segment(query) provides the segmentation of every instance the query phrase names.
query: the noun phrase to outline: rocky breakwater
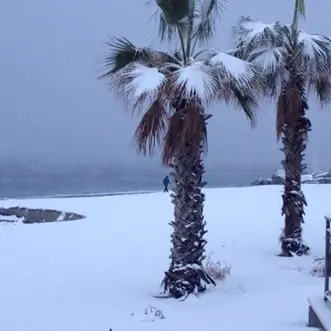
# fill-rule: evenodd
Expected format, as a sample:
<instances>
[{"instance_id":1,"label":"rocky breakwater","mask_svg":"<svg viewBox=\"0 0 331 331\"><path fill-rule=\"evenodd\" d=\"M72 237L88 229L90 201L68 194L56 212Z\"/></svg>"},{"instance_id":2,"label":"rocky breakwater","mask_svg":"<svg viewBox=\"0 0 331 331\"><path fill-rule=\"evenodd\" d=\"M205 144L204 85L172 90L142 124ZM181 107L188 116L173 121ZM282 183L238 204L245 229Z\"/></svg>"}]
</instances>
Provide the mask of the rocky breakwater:
<instances>
[{"instance_id":1,"label":"rocky breakwater","mask_svg":"<svg viewBox=\"0 0 331 331\"><path fill-rule=\"evenodd\" d=\"M0 223L14 223L20 221L25 224L39 223L54 222L69 221L73 221L82 219L86 218L86 216L71 212L66 212L50 209L33 209L24 207L20 207L16 206L18 207L0 208Z\"/></svg>"},{"instance_id":2,"label":"rocky breakwater","mask_svg":"<svg viewBox=\"0 0 331 331\"><path fill-rule=\"evenodd\" d=\"M301 182L304 184L331 184L331 170L330 170L326 172L321 171L310 173L303 174L301 177ZM258 179L250 183L251 186L270 185L280 185L284 184L284 182L285 174L283 170L277 170L271 177Z\"/></svg>"}]
</instances>

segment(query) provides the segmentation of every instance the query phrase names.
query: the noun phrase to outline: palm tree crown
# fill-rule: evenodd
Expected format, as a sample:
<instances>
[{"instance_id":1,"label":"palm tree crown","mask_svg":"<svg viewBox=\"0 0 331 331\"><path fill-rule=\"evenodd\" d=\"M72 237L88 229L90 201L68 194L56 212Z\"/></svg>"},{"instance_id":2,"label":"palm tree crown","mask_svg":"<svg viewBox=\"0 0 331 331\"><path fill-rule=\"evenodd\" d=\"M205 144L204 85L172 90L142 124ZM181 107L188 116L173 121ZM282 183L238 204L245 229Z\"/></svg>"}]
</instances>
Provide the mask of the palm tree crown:
<instances>
[{"instance_id":1,"label":"palm tree crown","mask_svg":"<svg viewBox=\"0 0 331 331\"><path fill-rule=\"evenodd\" d=\"M278 98L284 88L291 78L290 67L295 67L295 70L303 76L305 87L310 91L314 91L322 105L331 102L331 39L321 34L310 34L302 30L298 30L291 25L283 25L279 22L268 24L264 23L259 20L254 20L249 17L242 17L234 28L235 37L235 45L233 53L241 58L251 62L260 67L267 77L268 87L267 96ZM277 132L280 133L278 128Z\"/></svg>"},{"instance_id":2,"label":"palm tree crown","mask_svg":"<svg viewBox=\"0 0 331 331\"><path fill-rule=\"evenodd\" d=\"M196 51L197 46L204 43L212 37L215 31L215 20L219 16L224 5L221 0L156 0L157 8L156 15L159 21L159 33L161 39L171 41L176 35L180 42L180 49L172 53L161 52L147 47L137 47L126 38L113 38L108 42L109 54L106 59L106 72L100 77L107 79L110 85L117 95L121 97L129 107L135 110L143 110L144 114L135 133L135 139L139 152L152 153L156 144L163 144L163 162L167 164L175 152L180 149L185 141L200 142L206 131L203 123L200 119L202 113L211 102L219 100L228 103L232 103L242 108L250 121L254 124L256 110L258 109L258 101L252 88L263 84L259 69L253 64L235 57L229 53L204 49ZM182 104L180 113L175 110Z\"/></svg>"}]
</instances>

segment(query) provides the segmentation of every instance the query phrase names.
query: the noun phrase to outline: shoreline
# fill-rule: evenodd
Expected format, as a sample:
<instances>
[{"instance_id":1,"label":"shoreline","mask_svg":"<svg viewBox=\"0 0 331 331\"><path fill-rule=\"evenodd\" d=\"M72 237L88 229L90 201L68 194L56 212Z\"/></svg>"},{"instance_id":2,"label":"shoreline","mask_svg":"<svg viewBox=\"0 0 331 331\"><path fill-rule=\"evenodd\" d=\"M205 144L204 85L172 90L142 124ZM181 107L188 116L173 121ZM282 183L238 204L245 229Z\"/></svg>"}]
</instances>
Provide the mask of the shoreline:
<instances>
[{"instance_id":1,"label":"shoreline","mask_svg":"<svg viewBox=\"0 0 331 331\"><path fill-rule=\"evenodd\" d=\"M27 200L50 199L66 199L81 198L104 197L116 196L131 195L137 195L159 193L164 191L161 189L159 190L154 190L132 191L118 191L112 192L90 193L64 194L45 195L37 196L12 197L0 198L0 201L15 200ZM210 186L203 188L206 189L229 188L235 188L258 187L279 186L283 186L280 184L271 184L267 185L254 185L232 186ZM331 185L328 183L302 183L302 185Z\"/></svg>"},{"instance_id":2,"label":"shoreline","mask_svg":"<svg viewBox=\"0 0 331 331\"><path fill-rule=\"evenodd\" d=\"M26 200L47 199L64 199L79 198L100 197L114 196L129 195L135 195L156 193L162 191L151 190L149 191L136 191L112 192L92 193L88 193L70 194L48 195L37 196L17 197L4 198L0 198L0 201L13 200Z\"/></svg>"}]
</instances>

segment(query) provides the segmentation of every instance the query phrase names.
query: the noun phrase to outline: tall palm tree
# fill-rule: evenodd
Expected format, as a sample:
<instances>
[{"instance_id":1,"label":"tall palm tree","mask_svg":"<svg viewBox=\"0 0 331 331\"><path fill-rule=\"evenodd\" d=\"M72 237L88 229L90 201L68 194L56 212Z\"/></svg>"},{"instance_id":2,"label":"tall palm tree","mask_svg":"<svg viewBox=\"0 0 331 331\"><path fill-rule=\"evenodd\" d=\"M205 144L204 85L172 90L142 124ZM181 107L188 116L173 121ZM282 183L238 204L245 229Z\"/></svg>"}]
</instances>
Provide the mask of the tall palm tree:
<instances>
[{"instance_id":1,"label":"tall palm tree","mask_svg":"<svg viewBox=\"0 0 331 331\"><path fill-rule=\"evenodd\" d=\"M112 38L108 44L109 53L106 59L106 73L100 77L107 79L111 88L130 107L135 110L142 110L143 114L134 136L138 151L146 155L153 152L156 146L162 146L162 160L164 165L171 167L173 182L172 202L174 206L174 220L170 224L173 228L172 237L171 262L163 280L165 296L180 298L184 298L191 293L204 291L209 284L215 285L214 281L203 268L203 264L206 241L204 237L206 223L203 216L204 196L202 189L205 184L202 179L204 173L203 158L207 141L207 121L210 116L206 111L211 102L220 100L240 107L253 125L258 102L251 87L262 83L260 71L252 64L220 51L203 49L196 52L198 45L207 42L215 33L215 23L225 4L219 0L156 0L157 8L156 16L159 21L159 31L161 40L171 42L175 38L179 39L180 48L176 51L167 53L146 47L139 48L125 38Z\"/></svg>"},{"instance_id":2,"label":"tall palm tree","mask_svg":"<svg viewBox=\"0 0 331 331\"><path fill-rule=\"evenodd\" d=\"M282 25L279 21L267 25L259 20L253 20L249 17L242 17L234 28L235 36L235 46L233 54L258 66L266 73L268 85L266 96L275 98L277 102L277 113L276 128L277 138L281 138L283 145L284 160L282 164L285 171L285 182L284 187L282 213L285 217L285 225L281 237L281 247L283 256L301 255L309 253L309 247L303 244L302 237L302 223L304 223L304 208L307 204L306 199L301 189L301 172L306 167L303 163L308 134L311 129L310 120L305 116L308 110L307 95L309 91L314 91L322 105L331 102L331 39L319 34L310 34L298 29L298 23L299 17L305 17L305 9L304 0L296 0L294 10L293 21L291 25Z\"/></svg>"}]
</instances>

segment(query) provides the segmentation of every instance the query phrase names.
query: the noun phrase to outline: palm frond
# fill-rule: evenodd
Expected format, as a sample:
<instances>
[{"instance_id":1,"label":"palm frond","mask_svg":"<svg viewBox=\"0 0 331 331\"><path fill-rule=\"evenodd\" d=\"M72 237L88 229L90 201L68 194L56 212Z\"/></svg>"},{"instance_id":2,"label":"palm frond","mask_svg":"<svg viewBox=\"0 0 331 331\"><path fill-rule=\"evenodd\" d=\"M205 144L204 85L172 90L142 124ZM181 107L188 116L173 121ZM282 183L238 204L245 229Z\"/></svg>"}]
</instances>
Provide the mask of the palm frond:
<instances>
[{"instance_id":1,"label":"palm frond","mask_svg":"<svg viewBox=\"0 0 331 331\"><path fill-rule=\"evenodd\" d=\"M308 75L312 77L321 75L325 76L330 74L331 56L331 39L325 36L318 34L309 34L304 31L299 31L297 37L297 43L296 58L302 60L302 68L304 72Z\"/></svg>"},{"instance_id":2,"label":"palm frond","mask_svg":"<svg viewBox=\"0 0 331 331\"><path fill-rule=\"evenodd\" d=\"M194 0L155 0L158 8L154 15L157 20L158 20L159 34L161 41L165 40L170 41L173 37L178 31L179 28L182 34L187 31L189 23L189 18L191 14L192 2Z\"/></svg>"},{"instance_id":3,"label":"palm frond","mask_svg":"<svg viewBox=\"0 0 331 331\"><path fill-rule=\"evenodd\" d=\"M168 118L167 117L167 101L162 99L162 95L159 95L156 100L152 103L144 114L135 132L133 140L136 144L138 153L142 153L144 155L150 154L151 155L153 154L155 147L161 145L161 143L167 127Z\"/></svg>"},{"instance_id":4,"label":"palm frond","mask_svg":"<svg viewBox=\"0 0 331 331\"><path fill-rule=\"evenodd\" d=\"M289 77L289 73L287 69L287 65L288 53L286 47L278 46L270 46L268 47L264 46L254 49L248 56L247 60L260 68L263 73L265 77L264 81L265 81L264 89L263 93L265 97L272 97L270 98L278 97L281 91L282 87Z\"/></svg>"},{"instance_id":5,"label":"palm frond","mask_svg":"<svg viewBox=\"0 0 331 331\"><path fill-rule=\"evenodd\" d=\"M198 16L199 21L195 29L193 36L193 38L197 38L198 42L204 43L214 36L216 27L216 20L220 17L224 10L227 2L227 0L202 0L199 7L197 16Z\"/></svg>"},{"instance_id":6,"label":"palm frond","mask_svg":"<svg viewBox=\"0 0 331 331\"><path fill-rule=\"evenodd\" d=\"M164 141L162 155L162 160L164 165L168 165L174 156L182 152L188 152L194 155L200 147L204 148L207 143L206 136L207 133L205 117L202 111L201 105L196 103L192 103L187 99L187 104L179 110L175 111L169 120L168 129ZM184 150L188 148L188 150Z\"/></svg>"},{"instance_id":7,"label":"palm frond","mask_svg":"<svg viewBox=\"0 0 331 331\"><path fill-rule=\"evenodd\" d=\"M251 87L255 87L263 82L263 76L261 70L255 65L249 62L223 52L216 52L211 56L207 62L218 72L221 82L231 82L236 85L240 88Z\"/></svg>"},{"instance_id":8,"label":"palm frond","mask_svg":"<svg viewBox=\"0 0 331 331\"><path fill-rule=\"evenodd\" d=\"M322 106L327 105L331 103L331 75L326 75L328 76L324 76L317 77L319 78L314 81L310 81L310 84L309 89L312 90L312 89L315 91L317 98Z\"/></svg>"},{"instance_id":9,"label":"palm frond","mask_svg":"<svg viewBox=\"0 0 331 331\"><path fill-rule=\"evenodd\" d=\"M134 110L146 104L152 104L157 98L167 83L167 77L156 68L148 67L138 63L134 63L124 68L115 78L113 82L113 87L116 92L128 106L133 106Z\"/></svg>"},{"instance_id":10,"label":"palm frond","mask_svg":"<svg viewBox=\"0 0 331 331\"><path fill-rule=\"evenodd\" d=\"M250 52L256 48L264 46L268 47L272 45L277 46L284 41L284 28L279 22L275 22L270 24L266 24L259 20L254 20L247 16L242 16L239 20L237 24L233 29L235 39L235 43L234 48L241 51L246 54Z\"/></svg>"},{"instance_id":11,"label":"palm frond","mask_svg":"<svg viewBox=\"0 0 331 331\"><path fill-rule=\"evenodd\" d=\"M218 97L224 102L229 105L231 105L238 109L242 110L246 116L252 127L255 127L256 123L257 115L259 112L259 98L257 94L254 89L248 88L238 88L237 84L234 84L230 82L222 85L222 89L219 92Z\"/></svg>"},{"instance_id":12,"label":"palm frond","mask_svg":"<svg viewBox=\"0 0 331 331\"><path fill-rule=\"evenodd\" d=\"M177 111L169 118L168 129L165 136L162 151L162 162L165 166L168 165L177 152L179 152L179 145L178 143L179 139L179 135L183 132L184 120L182 113L183 112Z\"/></svg>"},{"instance_id":13,"label":"palm frond","mask_svg":"<svg viewBox=\"0 0 331 331\"><path fill-rule=\"evenodd\" d=\"M137 47L131 42L125 38L121 38L111 37L109 42L107 42L108 48L109 48L108 53L104 61L105 69L105 73L98 77L101 79L106 78L110 78L118 72L127 66L133 63L139 63L148 66L156 67L160 67L165 64L170 63L177 64L181 63L177 59L169 54L151 49L146 47L141 48Z\"/></svg>"},{"instance_id":14,"label":"palm frond","mask_svg":"<svg viewBox=\"0 0 331 331\"><path fill-rule=\"evenodd\" d=\"M267 47L259 47L254 50L249 54L248 61L253 63L260 67L264 73L268 74L281 71L285 69L287 57L287 53L285 52L283 47Z\"/></svg>"},{"instance_id":15,"label":"palm frond","mask_svg":"<svg viewBox=\"0 0 331 331\"><path fill-rule=\"evenodd\" d=\"M104 61L105 63L106 72L99 78L104 78L112 75L122 69L129 64L133 62L139 62L146 63L150 62L150 53L147 48L138 48L127 39L125 38L121 38L111 37L109 42L106 43L109 49L108 53L109 52Z\"/></svg>"},{"instance_id":16,"label":"palm frond","mask_svg":"<svg viewBox=\"0 0 331 331\"><path fill-rule=\"evenodd\" d=\"M161 41L165 41L164 40L170 41L173 37L175 35L177 27L174 25L168 24L168 23L165 18L163 13L157 11L155 14L158 20L158 24L159 34Z\"/></svg>"},{"instance_id":17,"label":"palm frond","mask_svg":"<svg viewBox=\"0 0 331 331\"><path fill-rule=\"evenodd\" d=\"M251 126L254 127L256 126L257 115L259 111L259 101L255 94L253 90L249 89L245 91L236 89L236 86L233 86L234 104L243 111L249 121Z\"/></svg>"},{"instance_id":18,"label":"palm frond","mask_svg":"<svg viewBox=\"0 0 331 331\"><path fill-rule=\"evenodd\" d=\"M173 85L172 94L175 99L179 97L193 101L194 100L199 103L206 105L210 103L215 97L219 88L219 84L218 73L215 69L203 61L196 61L183 67L182 67L174 73L173 78Z\"/></svg>"},{"instance_id":19,"label":"palm frond","mask_svg":"<svg viewBox=\"0 0 331 331\"><path fill-rule=\"evenodd\" d=\"M190 12L190 4L191 0L156 0L156 3L162 12L165 19L168 24L175 25L187 20L189 16Z\"/></svg>"}]
</instances>

